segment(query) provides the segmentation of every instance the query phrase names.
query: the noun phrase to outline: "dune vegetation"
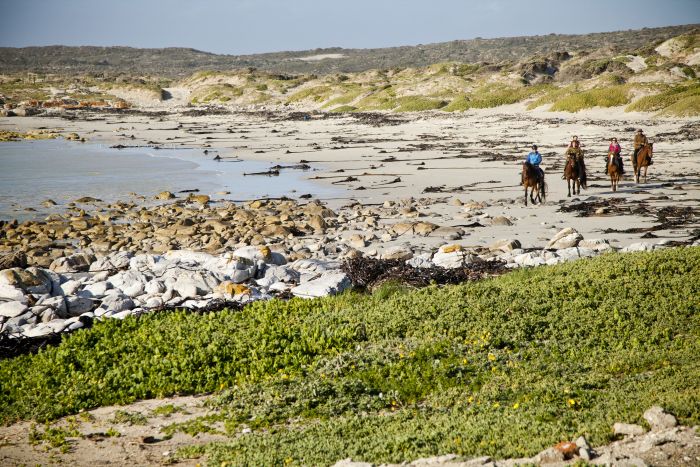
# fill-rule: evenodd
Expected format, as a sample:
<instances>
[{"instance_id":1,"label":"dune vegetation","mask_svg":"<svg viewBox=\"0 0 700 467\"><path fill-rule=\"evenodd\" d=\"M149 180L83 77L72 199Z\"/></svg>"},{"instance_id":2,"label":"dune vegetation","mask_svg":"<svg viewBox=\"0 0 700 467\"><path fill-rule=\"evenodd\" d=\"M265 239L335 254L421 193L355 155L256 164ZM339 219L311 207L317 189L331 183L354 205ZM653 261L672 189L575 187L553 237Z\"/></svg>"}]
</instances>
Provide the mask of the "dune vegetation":
<instances>
[{"instance_id":1,"label":"dune vegetation","mask_svg":"<svg viewBox=\"0 0 700 467\"><path fill-rule=\"evenodd\" d=\"M585 434L594 445L611 441L614 421L639 423L644 409L661 404L687 425L700 424L700 364L700 320L697 298L700 294L700 248L687 247L647 253L613 254L561 265L516 271L496 278L454 286L409 290L398 284L388 284L371 295L351 293L325 299L257 302L240 310L201 314L179 311L97 323L92 329L71 334L59 346L0 362L0 417L4 425L19 420L49 421L90 408L176 394L212 393L209 403L217 415L163 428L165 434L206 432L214 422L223 422L232 441L182 449L179 457L207 456L210 465L304 464L325 466L345 457L374 462L392 462L445 453L507 457L532 455L557 442ZM237 437L245 427L253 433Z\"/></svg>"}]
</instances>

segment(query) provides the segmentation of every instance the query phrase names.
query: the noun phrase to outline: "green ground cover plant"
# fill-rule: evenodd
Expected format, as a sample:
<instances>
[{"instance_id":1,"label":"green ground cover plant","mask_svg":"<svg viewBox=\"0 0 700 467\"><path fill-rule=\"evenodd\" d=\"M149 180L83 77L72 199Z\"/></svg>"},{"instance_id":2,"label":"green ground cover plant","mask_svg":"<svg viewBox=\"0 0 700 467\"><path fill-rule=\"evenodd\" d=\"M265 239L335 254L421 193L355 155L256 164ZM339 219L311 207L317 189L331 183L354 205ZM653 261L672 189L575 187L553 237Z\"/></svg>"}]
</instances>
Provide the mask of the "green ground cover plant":
<instances>
[{"instance_id":1,"label":"green ground cover plant","mask_svg":"<svg viewBox=\"0 0 700 467\"><path fill-rule=\"evenodd\" d=\"M700 423L700 313L700 248L690 247L629 254L611 254L561 265L516 271L497 278L454 286L409 290L394 284L371 295L351 293L325 299L258 302L238 312L226 311L201 315L183 312L164 313L98 323L93 329L72 334L59 345L31 355L0 362L0 419L5 423L28 418L41 422L94 407L174 394L214 393L208 402L217 415L208 422L222 422L232 441L210 444L181 454L205 455L210 465L330 464L347 457L376 463L394 462L447 453L469 456L528 457L555 443L584 435L595 445L611 441L613 422L643 423L641 413L652 405L662 405L688 426ZM168 429L195 433L210 429L206 419ZM243 428L253 433L238 437Z\"/></svg>"}]
</instances>

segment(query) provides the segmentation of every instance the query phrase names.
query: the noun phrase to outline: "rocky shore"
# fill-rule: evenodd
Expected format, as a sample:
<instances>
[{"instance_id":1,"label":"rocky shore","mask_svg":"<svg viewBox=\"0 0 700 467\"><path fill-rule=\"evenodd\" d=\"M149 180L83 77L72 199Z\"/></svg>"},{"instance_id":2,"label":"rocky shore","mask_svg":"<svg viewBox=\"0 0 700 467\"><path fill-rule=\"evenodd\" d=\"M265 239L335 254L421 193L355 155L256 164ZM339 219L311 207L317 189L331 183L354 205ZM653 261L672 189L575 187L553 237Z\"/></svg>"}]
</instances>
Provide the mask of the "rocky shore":
<instances>
[{"instance_id":1,"label":"rocky shore","mask_svg":"<svg viewBox=\"0 0 700 467\"><path fill-rule=\"evenodd\" d=\"M443 270L443 277L465 278L463 271L478 267L486 275L513 268L551 265L616 251L624 252L659 249L676 244L665 240L655 243L634 243L618 249L604 239L586 238L570 226L560 230L544 245L525 248L517 238L503 238L488 245L472 246L465 244L469 228L440 225L419 218L437 202L433 199L409 199L373 206L351 203L334 210L319 201L257 200L242 204L213 202L207 195L192 194L178 201L168 192L156 196L159 205L149 206L133 202L108 204L87 197L75 201L63 215L55 214L43 221L3 222L0 228L0 268L0 325L4 336L37 338L87 327L96 319L120 319L154 310L178 308L201 309L240 305L256 300L293 297L312 298L339 293L354 286L368 286L358 274L352 274L345 263L358 258L370 258L417 270ZM481 222L510 224L509 218L483 215L484 203L458 203L451 204L472 219L472 230Z\"/></svg>"}]
</instances>

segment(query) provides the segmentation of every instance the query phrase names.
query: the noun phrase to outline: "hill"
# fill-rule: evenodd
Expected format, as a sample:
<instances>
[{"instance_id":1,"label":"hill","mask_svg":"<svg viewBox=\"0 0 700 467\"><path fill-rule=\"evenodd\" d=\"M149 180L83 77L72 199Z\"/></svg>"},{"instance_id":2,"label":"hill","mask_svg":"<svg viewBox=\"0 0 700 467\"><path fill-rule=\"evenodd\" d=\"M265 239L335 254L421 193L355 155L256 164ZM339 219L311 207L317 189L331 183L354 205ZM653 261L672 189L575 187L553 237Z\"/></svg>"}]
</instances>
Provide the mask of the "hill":
<instances>
[{"instance_id":1,"label":"hill","mask_svg":"<svg viewBox=\"0 0 700 467\"><path fill-rule=\"evenodd\" d=\"M79 47L57 46L14 48L0 48L0 68L4 73L29 72L133 74L150 74L173 78L185 76L201 70L225 70L251 67L276 73L326 74L340 72L345 73L397 67L420 67L440 62L451 61L470 63L513 63L532 56L564 51L577 52L607 47L622 53L629 53L650 43L658 43L696 29L698 24L578 35L554 35L463 40L423 45L370 49L354 49L332 48L247 55L219 55L186 48L143 49L126 47Z\"/></svg>"}]
</instances>

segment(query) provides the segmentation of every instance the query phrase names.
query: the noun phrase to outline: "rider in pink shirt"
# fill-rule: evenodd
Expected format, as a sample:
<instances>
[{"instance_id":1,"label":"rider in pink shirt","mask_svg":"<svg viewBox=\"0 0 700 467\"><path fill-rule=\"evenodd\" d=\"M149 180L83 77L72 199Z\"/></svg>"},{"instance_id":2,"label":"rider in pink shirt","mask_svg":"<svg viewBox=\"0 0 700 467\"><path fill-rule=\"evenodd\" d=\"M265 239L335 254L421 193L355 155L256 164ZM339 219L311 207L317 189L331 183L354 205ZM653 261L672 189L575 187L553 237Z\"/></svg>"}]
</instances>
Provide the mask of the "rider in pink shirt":
<instances>
[{"instance_id":1,"label":"rider in pink shirt","mask_svg":"<svg viewBox=\"0 0 700 467\"><path fill-rule=\"evenodd\" d=\"M609 159L608 161L609 154L613 154L614 161L616 157L621 171L623 170L622 163L622 159L620 156L621 148L616 138L612 138L609 147L609 152L607 157L606 155L605 169L605 173L608 174L608 165Z\"/></svg>"}]
</instances>

